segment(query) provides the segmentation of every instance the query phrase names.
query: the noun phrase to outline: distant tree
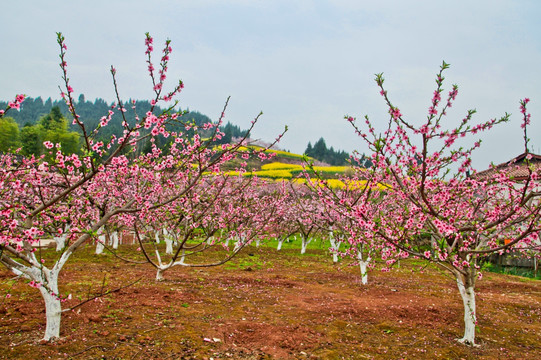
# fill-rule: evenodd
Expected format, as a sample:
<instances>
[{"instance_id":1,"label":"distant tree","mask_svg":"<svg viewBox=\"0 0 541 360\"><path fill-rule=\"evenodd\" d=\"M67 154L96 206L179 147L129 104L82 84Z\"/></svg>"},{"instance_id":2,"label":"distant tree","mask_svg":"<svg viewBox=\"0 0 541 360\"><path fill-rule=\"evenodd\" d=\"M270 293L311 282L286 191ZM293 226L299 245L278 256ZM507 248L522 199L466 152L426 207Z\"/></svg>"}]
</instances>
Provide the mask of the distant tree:
<instances>
[{"instance_id":1,"label":"distant tree","mask_svg":"<svg viewBox=\"0 0 541 360\"><path fill-rule=\"evenodd\" d=\"M304 153L308 156L331 165L343 165L347 164L347 159L349 158L349 154L344 151L336 151L333 147L327 148L324 138L321 137L317 142L313 145L309 142L307 147Z\"/></svg>"},{"instance_id":2,"label":"distant tree","mask_svg":"<svg viewBox=\"0 0 541 360\"><path fill-rule=\"evenodd\" d=\"M20 134L20 138L22 149L22 154L28 156L34 155L39 156L43 151L42 139L37 126L33 126L27 123L22 129Z\"/></svg>"},{"instance_id":3,"label":"distant tree","mask_svg":"<svg viewBox=\"0 0 541 360\"><path fill-rule=\"evenodd\" d=\"M9 152L15 150L21 146L20 139L19 128L17 124L13 118L9 117L0 118L0 152Z\"/></svg>"},{"instance_id":4,"label":"distant tree","mask_svg":"<svg viewBox=\"0 0 541 360\"><path fill-rule=\"evenodd\" d=\"M309 142L306 149L304 153L309 156L313 153L313 148L311 142Z\"/></svg>"},{"instance_id":5,"label":"distant tree","mask_svg":"<svg viewBox=\"0 0 541 360\"><path fill-rule=\"evenodd\" d=\"M327 151L327 147L324 139L322 137L314 144L313 149L314 157L318 159L323 159L325 156Z\"/></svg>"},{"instance_id":6,"label":"distant tree","mask_svg":"<svg viewBox=\"0 0 541 360\"><path fill-rule=\"evenodd\" d=\"M69 131L68 125L68 121L63 115L59 107L55 105L49 113L41 118L36 125L25 126L21 132L21 140L23 148L23 154L28 156L32 155L39 156L44 152L43 146L43 142L48 141L52 143L60 143L62 147L62 152L68 154L77 153L79 150L79 133Z\"/></svg>"},{"instance_id":7,"label":"distant tree","mask_svg":"<svg viewBox=\"0 0 541 360\"><path fill-rule=\"evenodd\" d=\"M62 114L59 107L56 106L52 108L50 113L40 119L38 124L41 128L43 141L49 141L53 143L61 143L63 152L67 154L77 153L79 149L79 133L75 132L70 132L68 128L68 121Z\"/></svg>"}]
</instances>

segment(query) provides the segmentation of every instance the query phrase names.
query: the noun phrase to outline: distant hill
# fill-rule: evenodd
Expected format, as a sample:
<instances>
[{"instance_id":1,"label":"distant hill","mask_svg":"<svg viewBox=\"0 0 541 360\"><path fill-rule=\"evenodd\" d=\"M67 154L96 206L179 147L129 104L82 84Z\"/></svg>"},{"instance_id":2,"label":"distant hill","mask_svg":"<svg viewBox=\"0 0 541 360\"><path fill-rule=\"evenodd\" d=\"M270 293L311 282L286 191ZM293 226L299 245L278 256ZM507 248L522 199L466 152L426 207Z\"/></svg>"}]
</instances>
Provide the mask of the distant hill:
<instances>
[{"instance_id":1,"label":"distant hill","mask_svg":"<svg viewBox=\"0 0 541 360\"><path fill-rule=\"evenodd\" d=\"M44 101L41 97L33 98L28 96L22 104L19 111L10 110L6 115L14 119L19 128L36 125L43 117L48 115L53 108L59 108L62 116L68 119L69 130L81 133L81 129L77 126L72 124L73 117L64 101L49 98ZM114 103L108 103L104 100L99 98L88 102L82 93L74 103L77 113L89 133L97 128L102 118L114 107ZM96 140L107 143L113 135L118 138L122 136L124 129L122 124L124 120L121 113L117 110L113 115L107 126L101 129ZM152 107L150 101L130 100L124 104L127 110L126 117L128 123L135 122L135 116L143 117ZM231 123L227 123L219 128L225 135L216 143L230 143L233 138L245 136L246 131ZM185 122L193 122L199 126L212 121L209 117L197 111L191 111L187 110L181 119ZM167 124L168 130L180 132L184 130L182 124ZM167 146L168 139L158 137L157 145L161 147ZM155 106L153 110L153 114L161 114L165 109ZM0 109L6 109L7 101L0 101ZM149 151L151 145L148 143L143 146L144 151Z\"/></svg>"},{"instance_id":2,"label":"distant hill","mask_svg":"<svg viewBox=\"0 0 541 360\"><path fill-rule=\"evenodd\" d=\"M40 97L29 97L22 103L19 111L9 111L6 115L13 118L20 129L26 126L33 126L43 117L50 113L54 107L58 107L62 115L69 121L69 130L80 132L79 127L71 124L73 118L67 106L63 100L53 100L49 97L45 101ZM82 93L74 103L77 112L89 132L97 128L103 116L107 116L109 111L114 107L114 103L108 103L100 98L89 102ZM320 138L313 146L309 141L305 154L311 158L315 165L347 165L349 157L347 152L334 150L332 146L328 148L324 139ZM119 111L115 111L107 126L102 128L96 140L106 142L113 136L121 137L124 129L122 125L123 119ZM124 104L127 110L127 122L134 121L136 115L143 117L152 107L149 101L143 100L129 100ZM225 135L216 143L221 144L231 143L237 138L245 136L247 131L242 129L238 126L228 122L219 128ZM187 111L183 117L184 121L192 121L198 126L212 121L209 117L197 111ZM302 163L302 155L287 152L278 150L277 161L288 163ZM161 147L167 146L167 139L158 139L156 144ZM168 125L170 131L181 131L181 125ZM155 106L153 112L158 115L165 109ZM0 109L5 109L8 101L0 101ZM145 148L151 149L149 143Z\"/></svg>"}]
</instances>

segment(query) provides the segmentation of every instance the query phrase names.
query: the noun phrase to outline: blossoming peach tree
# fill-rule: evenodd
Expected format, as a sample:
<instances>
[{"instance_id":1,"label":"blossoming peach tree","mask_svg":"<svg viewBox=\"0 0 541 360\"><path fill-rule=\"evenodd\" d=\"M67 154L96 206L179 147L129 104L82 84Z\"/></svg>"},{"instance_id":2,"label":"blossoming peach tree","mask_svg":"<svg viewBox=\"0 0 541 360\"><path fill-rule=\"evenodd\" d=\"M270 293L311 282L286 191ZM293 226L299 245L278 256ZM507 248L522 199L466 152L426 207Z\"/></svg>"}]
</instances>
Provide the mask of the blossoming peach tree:
<instances>
[{"instance_id":1,"label":"blossoming peach tree","mask_svg":"<svg viewBox=\"0 0 541 360\"><path fill-rule=\"evenodd\" d=\"M136 236L145 257L157 270L156 280L162 280L164 272L176 266L193 267L215 266L225 263L233 257L257 236L264 236L272 231L276 212L283 198L279 188L260 179L216 173L205 177L184 196L169 203L156 211L149 213L150 219L140 218L134 220ZM159 247L155 241L143 243L138 228L151 223L155 224L165 239L176 243L176 250L172 245L163 253L163 247ZM208 250L219 250L221 258L202 259L200 255ZM234 237L238 239L234 247L227 246L227 237Z\"/></svg>"},{"instance_id":2,"label":"blossoming peach tree","mask_svg":"<svg viewBox=\"0 0 541 360\"><path fill-rule=\"evenodd\" d=\"M60 65L65 90L61 93L73 117L73 124L77 126L82 134L83 148L80 154L65 155L60 144L45 143L50 152L46 156L26 158L16 154L0 154L0 263L16 274L28 280L30 285L39 290L45 302L46 324L44 340L53 340L60 337L62 304L69 296L60 293L58 280L61 270L74 251L97 237L107 223L117 222L124 225L135 219L154 219L162 214L161 209L178 211L185 217L196 217L189 207L182 204L197 203L198 212L210 212L212 201L207 202L207 208L199 202L205 190L204 184L207 174L219 177L221 165L235 158L245 138L236 143L217 147L214 142L224 134L219 131L224 112L217 123L204 124L200 128L183 118L184 113L174 110L176 101L160 114L154 114L157 104L170 104L184 86L181 81L168 92L164 90L171 48L169 39L165 43L157 72L153 64L153 38L147 33L145 41L145 50L150 78L155 96L151 101L152 109L140 117L134 104L125 103L121 99L116 81L116 68L110 67L118 103L101 120L97 129L88 129L77 113L72 96L73 92L67 73L65 38L59 32L57 40L60 47ZM119 137L112 136L109 142L96 141L99 131L107 126L114 112L122 114L123 135ZM152 140L158 136L174 139L167 151L154 146L149 153L140 155L135 150L142 139ZM64 241L56 258L44 257L39 247L41 239L57 237L64 234ZM7 109L0 112L0 118L7 110L19 108L25 96L19 95L9 104ZM168 125L173 122L181 125L182 131L168 131ZM251 130L260 116L252 120ZM204 130L206 139L199 134Z\"/></svg>"},{"instance_id":3,"label":"blossoming peach tree","mask_svg":"<svg viewBox=\"0 0 541 360\"><path fill-rule=\"evenodd\" d=\"M426 119L419 125L405 119L398 107L392 104L384 87L383 74L377 74L375 79L388 109L389 117L383 133L377 133L369 117L365 117L365 127L358 126L355 118L346 115L346 120L352 124L356 132L371 150L373 167L366 169L356 166L358 178L367 182L355 196L348 197L327 187L319 187L319 193L323 203L356 221L349 229L348 244L364 244L377 250L385 264L384 270L390 269L399 259L413 257L427 261L450 273L456 280L463 303L465 330L460 342L474 346L477 321L475 295L476 281L481 278L480 260L490 254L501 254L514 249L539 249L538 235L541 212L539 174L529 160L531 155L526 156L527 175L519 182L511 173L518 164L496 169L493 177L478 176L471 165L472 151L480 146L480 140L465 148L456 145L458 139L462 143L478 133L490 130L495 125L509 121L510 115L506 114L501 118L474 125L471 120L475 110L468 111L465 117L454 126L444 121L458 93L458 88L455 84L444 96L444 71L450 66L444 62L436 78L437 87L434 92ZM530 119L525 107L529 100L524 99L520 106L523 117L524 138L527 143L526 129Z\"/></svg>"}]
</instances>

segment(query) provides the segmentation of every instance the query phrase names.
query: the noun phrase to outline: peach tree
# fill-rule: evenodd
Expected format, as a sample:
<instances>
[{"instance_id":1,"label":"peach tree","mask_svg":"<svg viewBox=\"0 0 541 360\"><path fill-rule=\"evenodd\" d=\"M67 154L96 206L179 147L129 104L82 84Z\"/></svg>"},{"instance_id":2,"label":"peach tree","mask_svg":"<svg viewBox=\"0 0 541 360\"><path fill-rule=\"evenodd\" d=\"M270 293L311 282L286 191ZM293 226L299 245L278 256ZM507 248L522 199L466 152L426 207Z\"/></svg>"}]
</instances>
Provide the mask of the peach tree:
<instances>
[{"instance_id":1,"label":"peach tree","mask_svg":"<svg viewBox=\"0 0 541 360\"><path fill-rule=\"evenodd\" d=\"M525 109L529 99L522 100L520 107L523 118L525 149L525 163L495 168L491 176L478 176L472 166L472 152L480 146L480 141L472 140L468 146L458 146L474 136L510 119L509 115L474 125L472 118L476 110L471 110L453 126L446 117L458 93L456 84L445 94L443 73L450 66L444 62L436 78L437 86L433 94L426 119L420 123L409 122L391 101L385 88L383 74L377 74L375 79L388 109L389 117L382 132L377 131L367 115L362 128L352 116L345 117L371 151L373 167L365 169L353 162L357 172L356 178L364 184L351 196L324 186L317 189L323 204L354 220L349 230L348 243L368 246L376 250L384 264L383 270L388 270L402 258L414 257L429 262L451 274L455 278L464 306L464 336L458 341L474 346L477 322L475 291L476 281L481 278L480 260L492 254L501 254L512 250L539 249L540 211L539 173L531 160L532 155L528 152L526 130L531 118ZM525 174L519 182L512 172L518 165L523 167Z\"/></svg>"}]
</instances>

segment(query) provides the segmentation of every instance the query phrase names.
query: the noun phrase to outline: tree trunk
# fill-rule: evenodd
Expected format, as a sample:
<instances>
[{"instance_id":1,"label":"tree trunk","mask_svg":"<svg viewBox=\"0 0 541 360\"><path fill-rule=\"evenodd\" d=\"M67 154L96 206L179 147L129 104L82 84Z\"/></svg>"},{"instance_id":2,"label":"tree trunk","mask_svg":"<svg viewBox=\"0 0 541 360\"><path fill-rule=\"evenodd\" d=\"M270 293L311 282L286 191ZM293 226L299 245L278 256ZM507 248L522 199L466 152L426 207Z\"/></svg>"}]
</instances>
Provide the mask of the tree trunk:
<instances>
[{"instance_id":1,"label":"tree trunk","mask_svg":"<svg viewBox=\"0 0 541 360\"><path fill-rule=\"evenodd\" d=\"M56 242L56 250L57 252L62 251L65 245L65 241L67 237L66 235L61 235L63 236L54 237L54 241Z\"/></svg>"},{"instance_id":2,"label":"tree trunk","mask_svg":"<svg viewBox=\"0 0 541 360\"><path fill-rule=\"evenodd\" d=\"M279 237L278 240L277 251L280 251L282 247L283 243L285 239L284 237Z\"/></svg>"},{"instance_id":3,"label":"tree trunk","mask_svg":"<svg viewBox=\"0 0 541 360\"><path fill-rule=\"evenodd\" d=\"M468 345L475 346L475 332L477 320L476 319L476 311L475 296L474 283L471 281L467 281L470 276L466 277L461 274L457 276L457 283L459 291L463 301L464 309L464 318L465 328L463 337L457 341Z\"/></svg>"},{"instance_id":4,"label":"tree trunk","mask_svg":"<svg viewBox=\"0 0 541 360\"><path fill-rule=\"evenodd\" d=\"M52 269L34 267L26 269L22 275L42 285L38 288L44 300L46 319L46 326L43 340L50 341L60 338L61 314L61 300L59 299L58 284L58 275L64 263L69 258L70 252L65 252Z\"/></svg>"},{"instance_id":5,"label":"tree trunk","mask_svg":"<svg viewBox=\"0 0 541 360\"><path fill-rule=\"evenodd\" d=\"M96 250L95 253L98 254L102 254L104 249L104 246L106 239L105 235L100 235L98 238L96 246Z\"/></svg>"},{"instance_id":6,"label":"tree trunk","mask_svg":"<svg viewBox=\"0 0 541 360\"><path fill-rule=\"evenodd\" d=\"M305 254L308 245L311 241L311 239L305 238L303 235L302 239L301 252L301 254Z\"/></svg>"},{"instance_id":7,"label":"tree trunk","mask_svg":"<svg viewBox=\"0 0 541 360\"><path fill-rule=\"evenodd\" d=\"M58 293L57 288L56 290L57 284L52 285L50 281L47 289L44 287L40 287L40 291L44 300L45 305L46 321L46 327L44 336L43 340L48 341L60 338L61 312L61 302L58 298L57 295L52 295L49 291L53 292L56 294Z\"/></svg>"},{"instance_id":8,"label":"tree trunk","mask_svg":"<svg viewBox=\"0 0 541 360\"><path fill-rule=\"evenodd\" d=\"M366 262L363 258L362 250L358 250L357 256L359 263L361 275L361 284L365 286L368 282L368 276L367 267L371 259L370 257L367 257Z\"/></svg>"},{"instance_id":9,"label":"tree trunk","mask_svg":"<svg viewBox=\"0 0 541 360\"><path fill-rule=\"evenodd\" d=\"M172 247L173 241L170 239L166 238L165 240L166 248L166 254L173 254L173 245Z\"/></svg>"},{"instance_id":10,"label":"tree trunk","mask_svg":"<svg viewBox=\"0 0 541 360\"><path fill-rule=\"evenodd\" d=\"M236 252L240 250L245 244L244 243L245 239L244 241L243 235L239 235L233 251Z\"/></svg>"},{"instance_id":11,"label":"tree trunk","mask_svg":"<svg viewBox=\"0 0 541 360\"><path fill-rule=\"evenodd\" d=\"M336 241L336 240L332 231L329 236L331 247L330 249L333 257L333 263L337 263L338 261L338 251L340 246L340 242Z\"/></svg>"},{"instance_id":12,"label":"tree trunk","mask_svg":"<svg viewBox=\"0 0 541 360\"><path fill-rule=\"evenodd\" d=\"M119 237L118 232L113 232L111 236L112 240L112 246L114 250L118 249L119 243Z\"/></svg>"},{"instance_id":13,"label":"tree trunk","mask_svg":"<svg viewBox=\"0 0 541 360\"><path fill-rule=\"evenodd\" d=\"M156 277L156 281L162 281L163 279L162 270L163 269L159 268L158 267Z\"/></svg>"}]
</instances>

